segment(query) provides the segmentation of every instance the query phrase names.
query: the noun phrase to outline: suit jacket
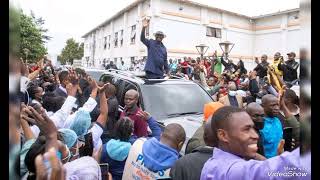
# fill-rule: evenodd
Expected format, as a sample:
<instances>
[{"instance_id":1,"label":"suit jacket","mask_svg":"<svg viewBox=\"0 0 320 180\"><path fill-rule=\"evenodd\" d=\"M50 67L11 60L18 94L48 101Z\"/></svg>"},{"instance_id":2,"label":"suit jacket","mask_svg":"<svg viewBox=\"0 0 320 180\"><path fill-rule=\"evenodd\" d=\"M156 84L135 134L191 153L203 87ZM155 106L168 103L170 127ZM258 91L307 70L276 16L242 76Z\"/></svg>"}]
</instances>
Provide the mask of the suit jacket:
<instances>
[{"instance_id":1,"label":"suit jacket","mask_svg":"<svg viewBox=\"0 0 320 180\"><path fill-rule=\"evenodd\" d=\"M224 96L219 99L219 103L220 102L226 106L230 106L229 96L227 95ZM236 95L237 103L238 101L238 106L239 108L243 108L243 101L241 96L240 95Z\"/></svg>"}]
</instances>

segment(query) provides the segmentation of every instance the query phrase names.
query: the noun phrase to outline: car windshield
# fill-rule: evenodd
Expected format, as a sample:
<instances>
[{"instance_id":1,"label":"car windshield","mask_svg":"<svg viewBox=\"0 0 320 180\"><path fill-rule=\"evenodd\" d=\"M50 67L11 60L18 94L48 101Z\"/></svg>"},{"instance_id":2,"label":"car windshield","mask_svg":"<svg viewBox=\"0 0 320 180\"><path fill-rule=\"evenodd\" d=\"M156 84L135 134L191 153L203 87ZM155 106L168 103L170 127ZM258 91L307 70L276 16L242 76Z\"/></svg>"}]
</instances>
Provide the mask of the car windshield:
<instances>
[{"instance_id":1,"label":"car windshield","mask_svg":"<svg viewBox=\"0 0 320 180\"><path fill-rule=\"evenodd\" d=\"M177 116L181 115L198 114L202 114L204 105L205 104L212 101L211 97L197 84L154 84L150 85L143 85L141 88L143 99L144 106L145 110L149 112L154 117L158 120Z\"/></svg>"},{"instance_id":2,"label":"car windshield","mask_svg":"<svg viewBox=\"0 0 320 180\"><path fill-rule=\"evenodd\" d=\"M99 81L100 76L104 73L101 71L86 71L86 73L94 79L94 80Z\"/></svg>"}]
</instances>

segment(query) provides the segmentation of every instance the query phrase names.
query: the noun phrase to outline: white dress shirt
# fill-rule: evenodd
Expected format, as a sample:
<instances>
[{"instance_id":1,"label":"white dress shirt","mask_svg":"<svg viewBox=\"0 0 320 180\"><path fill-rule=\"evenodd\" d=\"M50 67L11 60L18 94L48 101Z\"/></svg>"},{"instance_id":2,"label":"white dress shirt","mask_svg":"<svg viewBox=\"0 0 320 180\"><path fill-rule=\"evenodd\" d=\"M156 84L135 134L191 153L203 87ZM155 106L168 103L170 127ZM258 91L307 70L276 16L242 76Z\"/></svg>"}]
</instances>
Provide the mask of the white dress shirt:
<instances>
[{"instance_id":1,"label":"white dress shirt","mask_svg":"<svg viewBox=\"0 0 320 180\"><path fill-rule=\"evenodd\" d=\"M62 128L68 116L69 116L76 101L76 98L72 96L68 96L61 108L56 112L54 114L50 115L52 113L48 112L47 114L51 120L52 120L57 128L58 129ZM40 132L40 129L36 125L30 126L33 133L37 138Z\"/></svg>"},{"instance_id":2,"label":"white dress shirt","mask_svg":"<svg viewBox=\"0 0 320 180\"><path fill-rule=\"evenodd\" d=\"M79 111L83 110L90 113L90 112L94 111L93 110L97 105L97 104L96 100L91 97L89 97L89 98L85 104L81 107L74 113L68 116L65 122L64 123L63 128L70 128L75 119L76 115Z\"/></svg>"}]
</instances>

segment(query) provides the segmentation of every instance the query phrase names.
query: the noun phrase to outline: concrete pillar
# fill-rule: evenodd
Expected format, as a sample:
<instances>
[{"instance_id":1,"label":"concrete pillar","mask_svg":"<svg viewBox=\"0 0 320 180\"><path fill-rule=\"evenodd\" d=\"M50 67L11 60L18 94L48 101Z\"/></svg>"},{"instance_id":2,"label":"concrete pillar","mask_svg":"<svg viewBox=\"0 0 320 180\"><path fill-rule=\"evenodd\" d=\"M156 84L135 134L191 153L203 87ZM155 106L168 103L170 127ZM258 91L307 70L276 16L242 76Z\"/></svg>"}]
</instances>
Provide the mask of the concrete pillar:
<instances>
[{"instance_id":1,"label":"concrete pillar","mask_svg":"<svg viewBox=\"0 0 320 180\"><path fill-rule=\"evenodd\" d=\"M287 28L288 20L288 14L284 14L282 17L281 22L281 42L280 40L281 44L281 53L284 58L286 57L285 55L287 52L287 36L288 32Z\"/></svg>"},{"instance_id":2,"label":"concrete pillar","mask_svg":"<svg viewBox=\"0 0 320 180\"><path fill-rule=\"evenodd\" d=\"M201 23L201 24L205 26L209 24L208 12L207 8L205 8L201 7L200 9Z\"/></svg>"},{"instance_id":3,"label":"concrete pillar","mask_svg":"<svg viewBox=\"0 0 320 180\"><path fill-rule=\"evenodd\" d=\"M113 19L110 23L110 33L111 37L110 46L110 57L109 55L110 60L114 61L114 23Z\"/></svg>"},{"instance_id":4,"label":"concrete pillar","mask_svg":"<svg viewBox=\"0 0 320 180\"><path fill-rule=\"evenodd\" d=\"M130 32L130 31L128 27L128 14L129 13L125 12L123 18L123 28L124 32L123 37L123 47L121 48L125 49L129 48L128 45L129 47L130 38L129 40ZM127 61L128 57L127 51L123 51L122 58L122 59L127 65Z\"/></svg>"},{"instance_id":5,"label":"concrete pillar","mask_svg":"<svg viewBox=\"0 0 320 180\"><path fill-rule=\"evenodd\" d=\"M224 41L228 40L228 30L229 26L227 18L225 13L221 13L222 30L222 36L221 40Z\"/></svg>"}]
</instances>

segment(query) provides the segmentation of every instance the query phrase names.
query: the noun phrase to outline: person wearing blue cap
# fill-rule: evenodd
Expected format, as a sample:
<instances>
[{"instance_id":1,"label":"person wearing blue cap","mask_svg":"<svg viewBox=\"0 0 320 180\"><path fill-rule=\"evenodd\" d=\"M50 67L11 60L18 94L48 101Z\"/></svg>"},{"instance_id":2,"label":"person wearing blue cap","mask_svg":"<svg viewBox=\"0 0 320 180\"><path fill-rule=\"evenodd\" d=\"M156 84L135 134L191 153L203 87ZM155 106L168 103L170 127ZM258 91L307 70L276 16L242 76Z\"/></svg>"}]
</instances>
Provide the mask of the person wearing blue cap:
<instances>
[{"instance_id":1,"label":"person wearing blue cap","mask_svg":"<svg viewBox=\"0 0 320 180\"><path fill-rule=\"evenodd\" d=\"M64 143L66 144L69 149L74 146L77 141L77 135L73 130L69 129L61 128L63 129L59 129L58 132L60 132L60 134Z\"/></svg>"},{"instance_id":2,"label":"person wearing blue cap","mask_svg":"<svg viewBox=\"0 0 320 180\"><path fill-rule=\"evenodd\" d=\"M84 110L79 110L76 114L76 115L72 124L71 123L70 129L74 131L77 135L79 137L84 136L87 132L90 126L91 122L91 120L90 113Z\"/></svg>"}]
</instances>

